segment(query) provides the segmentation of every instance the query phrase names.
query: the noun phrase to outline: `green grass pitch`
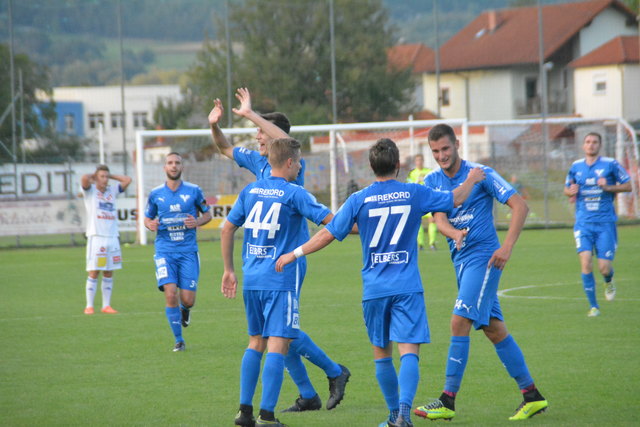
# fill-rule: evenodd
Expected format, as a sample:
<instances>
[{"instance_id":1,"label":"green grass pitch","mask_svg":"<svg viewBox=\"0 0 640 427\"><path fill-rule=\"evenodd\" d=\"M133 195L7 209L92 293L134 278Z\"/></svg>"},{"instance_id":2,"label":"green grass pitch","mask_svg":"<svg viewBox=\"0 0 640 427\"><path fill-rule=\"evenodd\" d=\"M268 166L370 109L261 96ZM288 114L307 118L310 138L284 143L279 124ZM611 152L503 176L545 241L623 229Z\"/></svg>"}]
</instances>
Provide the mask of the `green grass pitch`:
<instances>
[{"instance_id":1,"label":"green grass pitch","mask_svg":"<svg viewBox=\"0 0 640 427\"><path fill-rule=\"evenodd\" d=\"M190 327L185 330L187 352L171 353L173 341L164 313L164 297L156 288L152 259L153 247L123 247L124 269L116 273L112 304L121 314L84 316L84 247L0 250L0 424L8 426L73 425L138 425L231 426L238 406L240 361L247 341L242 299L225 300L219 290L222 269L219 242L201 242L202 269L197 302ZM580 282L579 266L570 229L524 231L501 280L502 306L509 329L522 348L537 385L550 403L549 411L526 422L532 425L637 425L638 387L640 380L640 225L619 227L619 246L615 266L618 294L614 302L604 301L601 275L596 274L602 314L597 318L587 318L588 305ZM336 242L320 253L309 256L309 266L301 301L301 327L335 360L349 367L352 373L344 401L335 410L279 415L280 420L292 426L375 426L386 418L386 408L374 376L374 363L361 315L360 247L358 238L352 235L343 242ZM473 333L470 359L457 403L456 425L504 425L522 399L516 385L501 365L489 341L479 332ZM414 407L440 395L449 337L449 318L455 296L455 282L450 259L440 235L439 251L419 253L433 343L421 347L421 378ZM328 395L327 380L319 369L307 363L309 374L324 403ZM298 393L286 375L277 410L291 405ZM429 422L413 416L416 427ZM260 384L253 403L257 408L260 398Z\"/></svg>"}]
</instances>

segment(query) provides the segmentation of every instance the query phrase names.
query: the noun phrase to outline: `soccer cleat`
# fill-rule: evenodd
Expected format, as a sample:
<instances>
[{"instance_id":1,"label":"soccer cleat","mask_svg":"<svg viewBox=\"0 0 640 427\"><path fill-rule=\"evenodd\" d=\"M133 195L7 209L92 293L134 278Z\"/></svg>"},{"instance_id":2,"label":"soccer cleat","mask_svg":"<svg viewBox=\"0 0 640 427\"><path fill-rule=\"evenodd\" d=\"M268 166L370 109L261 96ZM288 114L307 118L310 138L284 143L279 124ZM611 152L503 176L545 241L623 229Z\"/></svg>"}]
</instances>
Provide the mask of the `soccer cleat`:
<instances>
[{"instance_id":1,"label":"soccer cleat","mask_svg":"<svg viewBox=\"0 0 640 427\"><path fill-rule=\"evenodd\" d=\"M413 424L409 421L405 420L403 416L399 415L396 420L395 422L388 421L388 426L391 427L413 427Z\"/></svg>"},{"instance_id":2,"label":"soccer cleat","mask_svg":"<svg viewBox=\"0 0 640 427\"><path fill-rule=\"evenodd\" d=\"M418 416L432 420L436 420L441 419L450 421L455 415L455 411L445 407L441 400L437 399L429 404L419 407L414 410L414 414Z\"/></svg>"},{"instance_id":3,"label":"soccer cleat","mask_svg":"<svg viewBox=\"0 0 640 427\"><path fill-rule=\"evenodd\" d=\"M255 427L255 419L253 415L253 407L249 405L243 405L241 404L238 412L234 420L234 425L245 427Z\"/></svg>"},{"instance_id":4,"label":"soccer cleat","mask_svg":"<svg viewBox=\"0 0 640 427\"><path fill-rule=\"evenodd\" d=\"M260 416L256 419L255 426L262 425L276 427L287 427L287 425L282 423L277 419L269 420L264 419Z\"/></svg>"},{"instance_id":5,"label":"soccer cleat","mask_svg":"<svg viewBox=\"0 0 640 427\"><path fill-rule=\"evenodd\" d=\"M172 351L175 352L185 351L186 347L185 343L184 341L180 341L175 344Z\"/></svg>"},{"instance_id":6,"label":"soccer cleat","mask_svg":"<svg viewBox=\"0 0 640 427\"><path fill-rule=\"evenodd\" d=\"M190 323L190 309L184 308L181 304L180 308L181 316L181 323L184 328L188 327Z\"/></svg>"},{"instance_id":7,"label":"soccer cleat","mask_svg":"<svg viewBox=\"0 0 640 427\"><path fill-rule=\"evenodd\" d=\"M317 393L314 397L307 399L303 398L300 396L297 398L292 406L282 411L283 412L299 412L313 410L317 410L321 409L322 405L321 399Z\"/></svg>"},{"instance_id":8,"label":"soccer cleat","mask_svg":"<svg viewBox=\"0 0 640 427\"><path fill-rule=\"evenodd\" d=\"M92 307L86 307L84 310L84 314L89 315L95 314L94 313L94 308Z\"/></svg>"},{"instance_id":9,"label":"soccer cleat","mask_svg":"<svg viewBox=\"0 0 640 427\"><path fill-rule=\"evenodd\" d=\"M343 365L339 365L343 372L338 376L334 378L328 378L329 382L329 387L330 395L327 401L326 405L326 409L330 410L334 408L343 400L345 392L346 385L351 375L349 370Z\"/></svg>"},{"instance_id":10,"label":"soccer cleat","mask_svg":"<svg viewBox=\"0 0 640 427\"><path fill-rule=\"evenodd\" d=\"M588 315L588 317L596 317L600 315L600 311L598 308L594 307L593 307L589 310Z\"/></svg>"},{"instance_id":11,"label":"soccer cleat","mask_svg":"<svg viewBox=\"0 0 640 427\"><path fill-rule=\"evenodd\" d=\"M529 402L523 401L520 405L516 410L513 416L509 417L509 420L522 420L527 419L533 416L546 411L548 404L547 400L540 400L538 401L533 401Z\"/></svg>"},{"instance_id":12,"label":"soccer cleat","mask_svg":"<svg viewBox=\"0 0 640 427\"><path fill-rule=\"evenodd\" d=\"M614 300L616 293L616 288L614 283L612 279L612 281L608 283L605 283L605 297L607 301L611 301Z\"/></svg>"},{"instance_id":13,"label":"soccer cleat","mask_svg":"<svg viewBox=\"0 0 640 427\"><path fill-rule=\"evenodd\" d=\"M101 312L107 314L117 314L118 312L110 306L106 306L101 309Z\"/></svg>"}]
</instances>

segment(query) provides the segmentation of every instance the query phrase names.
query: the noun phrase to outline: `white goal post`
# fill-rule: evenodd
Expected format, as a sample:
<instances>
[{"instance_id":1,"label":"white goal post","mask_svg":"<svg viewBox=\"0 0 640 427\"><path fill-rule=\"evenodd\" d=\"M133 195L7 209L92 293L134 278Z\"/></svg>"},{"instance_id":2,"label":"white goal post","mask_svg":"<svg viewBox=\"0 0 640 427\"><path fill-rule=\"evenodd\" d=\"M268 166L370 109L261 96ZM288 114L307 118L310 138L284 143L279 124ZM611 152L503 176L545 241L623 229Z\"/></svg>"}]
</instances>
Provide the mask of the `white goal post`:
<instances>
[{"instance_id":1,"label":"white goal post","mask_svg":"<svg viewBox=\"0 0 640 427\"><path fill-rule=\"evenodd\" d=\"M509 173L527 176L534 191L544 191L545 222L569 222L571 214L568 208L555 206L552 215L548 215L548 181L553 179L553 196L557 196L558 176L565 176L571 161L584 156L580 148L585 132L595 130L603 133L603 144L608 150L604 155L614 157L624 165L632 176L633 193L630 200L618 200L619 212L631 217L640 218L638 206L639 155L637 137L632 127L621 118L549 118L545 121L549 140L544 144L541 119L490 121L469 121L465 119L427 120L293 126L290 131L291 136L301 141L309 151L304 154L307 165L305 185L315 195L326 192L324 201L335 212L349 193L366 185L373 179L368 163L367 150L378 138L387 137L395 141L400 149L403 174L413 167L411 160L415 154L423 153L427 167L436 167L426 142L428 130L436 124L447 123L453 127L460 139L462 158L487 164L504 174ZM200 185L207 194L236 193L249 182L245 176L235 176L239 168L217 154L211 139L211 130L206 129L149 130L136 131L135 152L137 202L138 240L141 245L147 244L147 235L143 219L147 195L152 187L148 186L146 169L150 168L145 159L145 141L152 138L169 142L155 143L156 147L163 144L172 151L190 151L188 171L195 165L200 171L209 171L189 180ZM226 136L240 141L238 145L252 145L256 127L221 129ZM157 171L152 180L155 187L166 179ZM185 147L185 141L198 140L191 149ZM213 176L217 183L206 188ZM158 171L162 168L157 163L154 170ZM175 150L173 144L177 144L182 148ZM208 151L206 156L200 155L201 151ZM546 177L551 169L553 177ZM232 187L224 182L232 180ZM534 217L527 221L540 221ZM542 175L542 163L546 171ZM544 174L544 186L541 180Z\"/></svg>"}]
</instances>

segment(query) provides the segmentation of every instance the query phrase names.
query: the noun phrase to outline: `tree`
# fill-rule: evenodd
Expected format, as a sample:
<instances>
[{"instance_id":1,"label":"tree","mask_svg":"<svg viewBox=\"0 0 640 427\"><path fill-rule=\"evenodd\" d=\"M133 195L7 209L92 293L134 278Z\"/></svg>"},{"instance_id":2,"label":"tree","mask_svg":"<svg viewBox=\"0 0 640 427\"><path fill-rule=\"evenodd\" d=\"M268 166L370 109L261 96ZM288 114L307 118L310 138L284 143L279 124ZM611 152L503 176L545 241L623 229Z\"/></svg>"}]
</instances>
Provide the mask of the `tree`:
<instances>
[{"instance_id":1,"label":"tree","mask_svg":"<svg viewBox=\"0 0 640 427\"><path fill-rule=\"evenodd\" d=\"M232 3L230 14L230 23L234 46L233 65L233 87L245 86L251 88L256 109L263 111L284 111L294 123L324 123L332 121L329 10L329 1L306 0L292 1L274 0L267 2L255 0ZM335 0L335 23L337 102L339 120L344 122L384 120L412 107L409 103L412 87L410 70L392 70L387 61L386 51L394 42L393 32L390 27L387 13L380 0ZM189 71L190 86L204 110L210 109L214 98L227 99L224 21L215 26L220 29L217 41L206 40L195 64Z\"/></svg>"},{"instance_id":2,"label":"tree","mask_svg":"<svg viewBox=\"0 0 640 427\"><path fill-rule=\"evenodd\" d=\"M15 94L19 94L18 83L18 73L22 71L23 89L24 97L23 101L25 124L25 138L30 138L43 132L43 127L34 107L42 102L36 96L37 91L41 91L50 96L52 92L49 82L46 68L30 60L29 56L22 54L14 55L15 87ZM4 83L0 87L0 115L11 105L10 68L10 55L9 46L0 43L0 82ZM12 144L12 130L11 117L9 114L0 125L0 141L11 150ZM55 112L53 104L39 106L44 122L55 118ZM11 157L4 148L0 148L0 161L12 161ZM18 142L21 132L19 120L16 127ZM19 100L16 105L16 120L19 119Z\"/></svg>"}]
</instances>

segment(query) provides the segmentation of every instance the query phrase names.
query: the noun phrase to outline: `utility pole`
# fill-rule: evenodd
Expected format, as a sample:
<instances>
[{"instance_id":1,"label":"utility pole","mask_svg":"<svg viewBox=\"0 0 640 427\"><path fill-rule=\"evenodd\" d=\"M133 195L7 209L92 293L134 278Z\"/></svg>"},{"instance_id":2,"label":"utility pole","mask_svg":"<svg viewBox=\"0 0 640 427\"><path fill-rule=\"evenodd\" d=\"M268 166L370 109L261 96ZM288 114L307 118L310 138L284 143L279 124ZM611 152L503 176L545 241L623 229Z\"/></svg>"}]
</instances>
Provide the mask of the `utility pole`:
<instances>
[{"instance_id":1,"label":"utility pole","mask_svg":"<svg viewBox=\"0 0 640 427\"><path fill-rule=\"evenodd\" d=\"M127 170L127 159L126 128L125 98L125 81L124 64L123 41L123 31L122 0L118 0L118 29L120 49L120 55L121 93L121 120L122 118L121 126L123 158L123 167L124 175L128 175ZM139 157L143 155L143 153L138 153Z\"/></svg>"},{"instance_id":2,"label":"utility pole","mask_svg":"<svg viewBox=\"0 0 640 427\"><path fill-rule=\"evenodd\" d=\"M228 124L227 127L229 128L233 127L233 121L231 112L232 98L232 71L231 62L232 58L229 23L229 4L228 0L225 0L225 26L226 48L227 62L226 66L227 76L227 106L228 110L227 117Z\"/></svg>"},{"instance_id":3,"label":"utility pole","mask_svg":"<svg viewBox=\"0 0 640 427\"><path fill-rule=\"evenodd\" d=\"M547 123L546 121L548 114L547 85L547 72L545 68L543 24L543 17L541 0L537 0L538 22L539 63L539 72L541 84L541 122L543 142L543 158L544 180L544 207L545 227L548 228L549 224L548 177L549 179L547 154L548 152L548 139L549 139Z\"/></svg>"}]
</instances>

